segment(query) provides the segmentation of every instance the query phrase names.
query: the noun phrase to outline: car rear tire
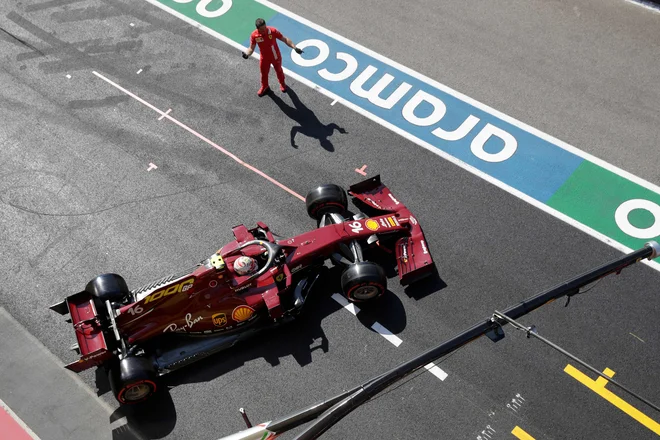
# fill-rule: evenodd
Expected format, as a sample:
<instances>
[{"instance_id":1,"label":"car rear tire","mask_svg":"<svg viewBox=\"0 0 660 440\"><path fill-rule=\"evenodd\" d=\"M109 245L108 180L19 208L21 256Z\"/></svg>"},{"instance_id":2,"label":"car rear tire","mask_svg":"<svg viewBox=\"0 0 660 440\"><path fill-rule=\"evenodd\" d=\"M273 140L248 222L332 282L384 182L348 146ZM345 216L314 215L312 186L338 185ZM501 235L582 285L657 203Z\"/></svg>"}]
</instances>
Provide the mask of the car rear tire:
<instances>
[{"instance_id":1,"label":"car rear tire","mask_svg":"<svg viewBox=\"0 0 660 440\"><path fill-rule=\"evenodd\" d=\"M383 295L387 288L387 278L383 268L375 263L366 261L350 265L343 273L341 277L341 286L344 293L348 300L352 302L364 302L372 300Z\"/></svg>"},{"instance_id":2,"label":"car rear tire","mask_svg":"<svg viewBox=\"0 0 660 440\"><path fill-rule=\"evenodd\" d=\"M109 373L109 379L111 387L116 399L122 404L134 404L141 403L149 399L158 390L157 375L151 359L145 357L135 356L130 356L121 360L110 368Z\"/></svg>"},{"instance_id":3,"label":"car rear tire","mask_svg":"<svg viewBox=\"0 0 660 440\"><path fill-rule=\"evenodd\" d=\"M129 290L125 281L120 275L112 273L108 273L97 276L86 285L85 290L96 298L102 303L108 300L113 301L119 301L129 296Z\"/></svg>"},{"instance_id":4,"label":"car rear tire","mask_svg":"<svg viewBox=\"0 0 660 440\"><path fill-rule=\"evenodd\" d=\"M312 218L320 221L323 215L331 213L343 214L347 210L348 204L346 191L340 186L332 184L327 184L318 187L310 191L306 197L306 204L308 215Z\"/></svg>"}]
</instances>

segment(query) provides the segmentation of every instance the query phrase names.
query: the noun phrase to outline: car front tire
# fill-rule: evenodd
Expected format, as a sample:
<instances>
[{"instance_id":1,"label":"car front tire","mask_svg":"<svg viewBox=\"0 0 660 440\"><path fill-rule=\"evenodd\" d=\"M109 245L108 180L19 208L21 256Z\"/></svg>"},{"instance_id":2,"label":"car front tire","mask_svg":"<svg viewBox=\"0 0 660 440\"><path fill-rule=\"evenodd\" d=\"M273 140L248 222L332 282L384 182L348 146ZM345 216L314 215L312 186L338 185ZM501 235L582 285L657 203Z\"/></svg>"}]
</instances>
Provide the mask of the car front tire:
<instances>
[{"instance_id":1,"label":"car front tire","mask_svg":"<svg viewBox=\"0 0 660 440\"><path fill-rule=\"evenodd\" d=\"M348 204L346 191L340 186L332 184L327 184L318 187L310 191L306 197L306 206L308 215L319 222L325 214L333 213L342 214L347 210Z\"/></svg>"},{"instance_id":2,"label":"car front tire","mask_svg":"<svg viewBox=\"0 0 660 440\"><path fill-rule=\"evenodd\" d=\"M364 261L356 263L349 266L343 273L341 279L342 290L349 301L354 302L363 302L370 301L383 295L387 289L387 279L384 270L376 263Z\"/></svg>"}]
</instances>

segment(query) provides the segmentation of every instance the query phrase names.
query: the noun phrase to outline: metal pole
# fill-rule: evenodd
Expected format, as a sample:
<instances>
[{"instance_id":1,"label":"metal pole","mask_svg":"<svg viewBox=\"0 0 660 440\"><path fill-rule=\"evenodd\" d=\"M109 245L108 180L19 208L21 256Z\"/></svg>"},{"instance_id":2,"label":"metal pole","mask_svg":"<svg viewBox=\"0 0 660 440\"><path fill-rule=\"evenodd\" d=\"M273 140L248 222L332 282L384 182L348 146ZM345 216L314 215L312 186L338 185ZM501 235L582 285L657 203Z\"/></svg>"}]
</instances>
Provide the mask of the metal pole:
<instances>
[{"instance_id":1,"label":"metal pole","mask_svg":"<svg viewBox=\"0 0 660 440\"><path fill-rule=\"evenodd\" d=\"M298 436L295 440L309 440L317 438L353 410L390 385L429 363L452 352L485 334L501 327L499 323L490 318L470 328L438 346L378 377L364 384L361 390L341 400L321 416L320 420L316 421ZM647 242L643 248L626 255L556 286L546 291L505 310L506 315L515 319L526 314L551 301L564 296L572 296L579 293L580 288L612 273L619 273L623 269L640 261L645 258L652 259L660 254L660 245L655 242Z\"/></svg>"}]
</instances>

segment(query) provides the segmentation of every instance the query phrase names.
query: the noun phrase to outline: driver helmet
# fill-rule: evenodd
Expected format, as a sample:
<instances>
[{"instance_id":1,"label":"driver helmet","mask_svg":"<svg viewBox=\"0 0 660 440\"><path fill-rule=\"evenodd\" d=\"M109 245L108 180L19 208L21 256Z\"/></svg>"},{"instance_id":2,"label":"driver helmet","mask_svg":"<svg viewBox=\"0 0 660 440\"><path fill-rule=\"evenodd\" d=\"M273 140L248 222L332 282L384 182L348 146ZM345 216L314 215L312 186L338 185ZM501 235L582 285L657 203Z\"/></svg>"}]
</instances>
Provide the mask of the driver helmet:
<instances>
[{"instance_id":1,"label":"driver helmet","mask_svg":"<svg viewBox=\"0 0 660 440\"><path fill-rule=\"evenodd\" d=\"M241 256L235 260L233 264L234 271L239 275L243 276L248 275L256 271L258 267L257 261L253 258L246 256Z\"/></svg>"}]
</instances>

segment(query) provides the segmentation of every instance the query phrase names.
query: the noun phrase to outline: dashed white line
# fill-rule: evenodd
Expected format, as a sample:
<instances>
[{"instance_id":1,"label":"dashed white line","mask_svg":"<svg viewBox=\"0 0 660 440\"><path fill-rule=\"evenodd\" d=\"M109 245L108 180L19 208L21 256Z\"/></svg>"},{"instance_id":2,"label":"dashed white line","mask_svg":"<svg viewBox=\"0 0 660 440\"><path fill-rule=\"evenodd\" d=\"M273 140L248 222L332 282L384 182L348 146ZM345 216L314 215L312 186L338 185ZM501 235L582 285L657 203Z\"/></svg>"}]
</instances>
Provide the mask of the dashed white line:
<instances>
[{"instance_id":1,"label":"dashed white line","mask_svg":"<svg viewBox=\"0 0 660 440\"><path fill-rule=\"evenodd\" d=\"M336 99L329 105L334 106L335 104L336 103L339 101Z\"/></svg>"},{"instance_id":2,"label":"dashed white line","mask_svg":"<svg viewBox=\"0 0 660 440\"><path fill-rule=\"evenodd\" d=\"M351 303L343 296L335 292L332 296L333 299L343 307L351 313L356 316L360 311L360 310L355 304Z\"/></svg>"},{"instance_id":3,"label":"dashed white line","mask_svg":"<svg viewBox=\"0 0 660 440\"><path fill-rule=\"evenodd\" d=\"M434 363L430 363L426 365L425 364L425 368L443 382L448 376L448 374L443 370L434 364Z\"/></svg>"},{"instance_id":4,"label":"dashed white line","mask_svg":"<svg viewBox=\"0 0 660 440\"><path fill-rule=\"evenodd\" d=\"M403 341L376 321L371 328L390 342L397 348ZM351 303L342 295L335 293L331 297L344 308L354 315L355 315L361 311L355 304ZM443 382L448 376L446 372L433 363L426 364L424 368Z\"/></svg>"},{"instance_id":5,"label":"dashed white line","mask_svg":"<svg viewBox=\"0 0 660 440\"><path fill-rule=\"evenodd\" d=\"M142 67L141 69L140 69L135 73L139 74L143 71Z\"/></svg>"},{"instance_id":6,"label":"dashed white line","mask_svg":"<svg viewBox=\"0 0 660 440\"><path fill-rule=\"evenodd\" d=\"M403 341L395 335L393 334L378 322L376 322L370 327L382 336L396 347L399 347Z\"/></svg>"},{"instance_id":7,"label":"dashed white line","mask_svg":"<svg viewBox=\"0 0 660 440\"><path fill-rule=\"evenodd\" d=\"M379 323L375 322L371 327L374 331L378 333L390 342L397 348L403 341ZM354 315L356 316L361 311L355 304L350 302L343 296L337 293L332 295L332 298L344 308Z\"/></svg>"},{"instance_id":8,"label":"dashed white line","mask_svg":"<svg viewBox=\"0 0 660 440\"><path fill-rule=\"evenodd\" d=\"M115 420L110 423L109 428L113 431L118 430L122 427L128 424L128 422L127 417L122 417L120 418Z\"/></svg>"}]
</instances>

